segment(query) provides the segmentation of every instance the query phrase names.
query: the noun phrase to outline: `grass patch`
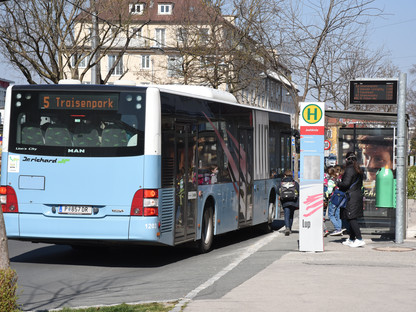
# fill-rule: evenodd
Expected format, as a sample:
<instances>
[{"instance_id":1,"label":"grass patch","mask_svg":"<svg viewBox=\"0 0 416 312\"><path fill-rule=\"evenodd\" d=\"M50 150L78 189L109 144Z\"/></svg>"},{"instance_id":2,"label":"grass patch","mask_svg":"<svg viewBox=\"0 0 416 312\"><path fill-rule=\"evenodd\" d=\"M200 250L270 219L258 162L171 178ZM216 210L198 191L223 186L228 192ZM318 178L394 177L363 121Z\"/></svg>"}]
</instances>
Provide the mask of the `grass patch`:
<instances>
[{"instance_id":1,"label":"grass patch","mask_svg":"<svg viewBox=\"0 0 416 312\"><path fill-rule=\"evenodd\" d=\"M92 307L79 309L65 308L60 311L65 312L98 312L96 311L103 312L167 312L173 309L176 303L151 303L147 304L131 305L123 304L114 306L100 307Z\"/></svg>"}]
</instances>

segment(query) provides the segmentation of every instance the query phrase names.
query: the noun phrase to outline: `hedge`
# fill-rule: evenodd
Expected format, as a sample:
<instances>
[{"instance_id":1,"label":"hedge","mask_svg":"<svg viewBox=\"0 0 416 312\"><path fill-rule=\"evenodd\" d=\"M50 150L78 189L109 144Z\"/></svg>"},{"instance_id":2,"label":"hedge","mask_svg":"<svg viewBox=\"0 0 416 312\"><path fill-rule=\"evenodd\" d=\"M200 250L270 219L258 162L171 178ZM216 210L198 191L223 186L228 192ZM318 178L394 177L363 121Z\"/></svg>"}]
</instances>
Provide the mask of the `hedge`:
<instances>
[{"instance_id":1,"label":"hedge","mask_svg":"<svg viewBox=\"0 0 416 312\"><path fill-rule=\"evenodd\" d=\"M0 312L12 312L19 311L17 301L18 297L17 296L17 275L15 271L11 269L4 270L0 270Z\"/></svg>"}]
</instances>

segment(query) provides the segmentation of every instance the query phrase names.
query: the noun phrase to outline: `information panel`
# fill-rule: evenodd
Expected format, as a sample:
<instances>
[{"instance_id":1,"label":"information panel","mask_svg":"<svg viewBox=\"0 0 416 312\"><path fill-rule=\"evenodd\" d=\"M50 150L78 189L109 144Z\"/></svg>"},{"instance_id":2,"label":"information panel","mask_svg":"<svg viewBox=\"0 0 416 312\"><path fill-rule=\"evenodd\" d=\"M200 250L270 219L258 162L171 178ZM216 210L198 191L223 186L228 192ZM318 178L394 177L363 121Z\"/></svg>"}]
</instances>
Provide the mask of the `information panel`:
<instances>
[{"instance_id":1,"label":"information panel","mask_svg":"<svg viewBox=\"0 0 416 312\"><path fill-rule=\"evenodd\" d=\"M310 103L302 102L300 106L300 184L299 217L299 251L323 251L323 184L324 162L324 115L325 103L320 102L316 103Z\"/></svg>"},{"instance_id":2,"label":"information panel","mask_svg":"<svg viewBox=\"0 0 416 312\"><path fill-rule=\"evenodd\" d=\"M354 81L350 81L350 104L397 104L397 80L356 80Z\"/></svg>"}]
</instances>

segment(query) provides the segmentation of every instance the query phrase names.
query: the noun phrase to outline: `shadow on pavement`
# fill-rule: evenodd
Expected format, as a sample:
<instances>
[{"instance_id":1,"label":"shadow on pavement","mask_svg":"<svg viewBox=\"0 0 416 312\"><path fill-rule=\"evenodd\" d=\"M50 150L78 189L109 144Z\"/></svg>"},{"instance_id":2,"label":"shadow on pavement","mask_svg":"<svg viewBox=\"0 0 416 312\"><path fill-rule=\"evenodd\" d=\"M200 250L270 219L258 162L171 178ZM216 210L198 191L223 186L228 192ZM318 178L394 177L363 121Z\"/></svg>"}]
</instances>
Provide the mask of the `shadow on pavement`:
<instances>
[{"instance_id":1,"label":"shadow on pavement","mask_svg":"<svg viewBox=\"0 0 416 312\"><path fill-rule=\"evenodd\" d=\"M163 246L124 246L120 247L100 246L76 246L72 247L68 245L54 245L40 244L38 248L23 253L10 259L11 262L20 263L35 263L58 264L112 267L159 267L199 255L195 248L195 244L186 244L175 247ZM223 248L238 243L257 238L266 234L258 227L252 227L239 230L215 237L213 248L214 250ZM275 220L272 225L273 230L279 230L283 225L283 221Z\"/></svg>"}]
</instances>

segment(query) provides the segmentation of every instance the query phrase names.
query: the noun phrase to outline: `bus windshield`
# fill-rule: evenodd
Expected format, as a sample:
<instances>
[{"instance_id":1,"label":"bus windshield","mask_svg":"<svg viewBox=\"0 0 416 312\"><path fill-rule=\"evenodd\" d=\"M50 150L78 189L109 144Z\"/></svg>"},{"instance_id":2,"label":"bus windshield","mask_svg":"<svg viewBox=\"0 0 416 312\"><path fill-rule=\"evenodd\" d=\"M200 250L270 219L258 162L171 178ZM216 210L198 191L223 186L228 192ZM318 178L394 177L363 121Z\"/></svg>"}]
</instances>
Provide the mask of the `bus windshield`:
<instances>
[{"instance_id":1,"label":"bus windshield","mask_svg":"<svg viewBox=\"0 0 416 312\"><path fill-rule=\"evenodd\" d=\"M69 155L74 156L91 156L98 157L121 156L142 155L144 150L145 102L145 94L143 90L108 92L96 91L68 91L64 90L42 91L28 90L16 88L12 93L10 135L10 151L18 153L61 156Z\"/></svg>"}]
</instances>

